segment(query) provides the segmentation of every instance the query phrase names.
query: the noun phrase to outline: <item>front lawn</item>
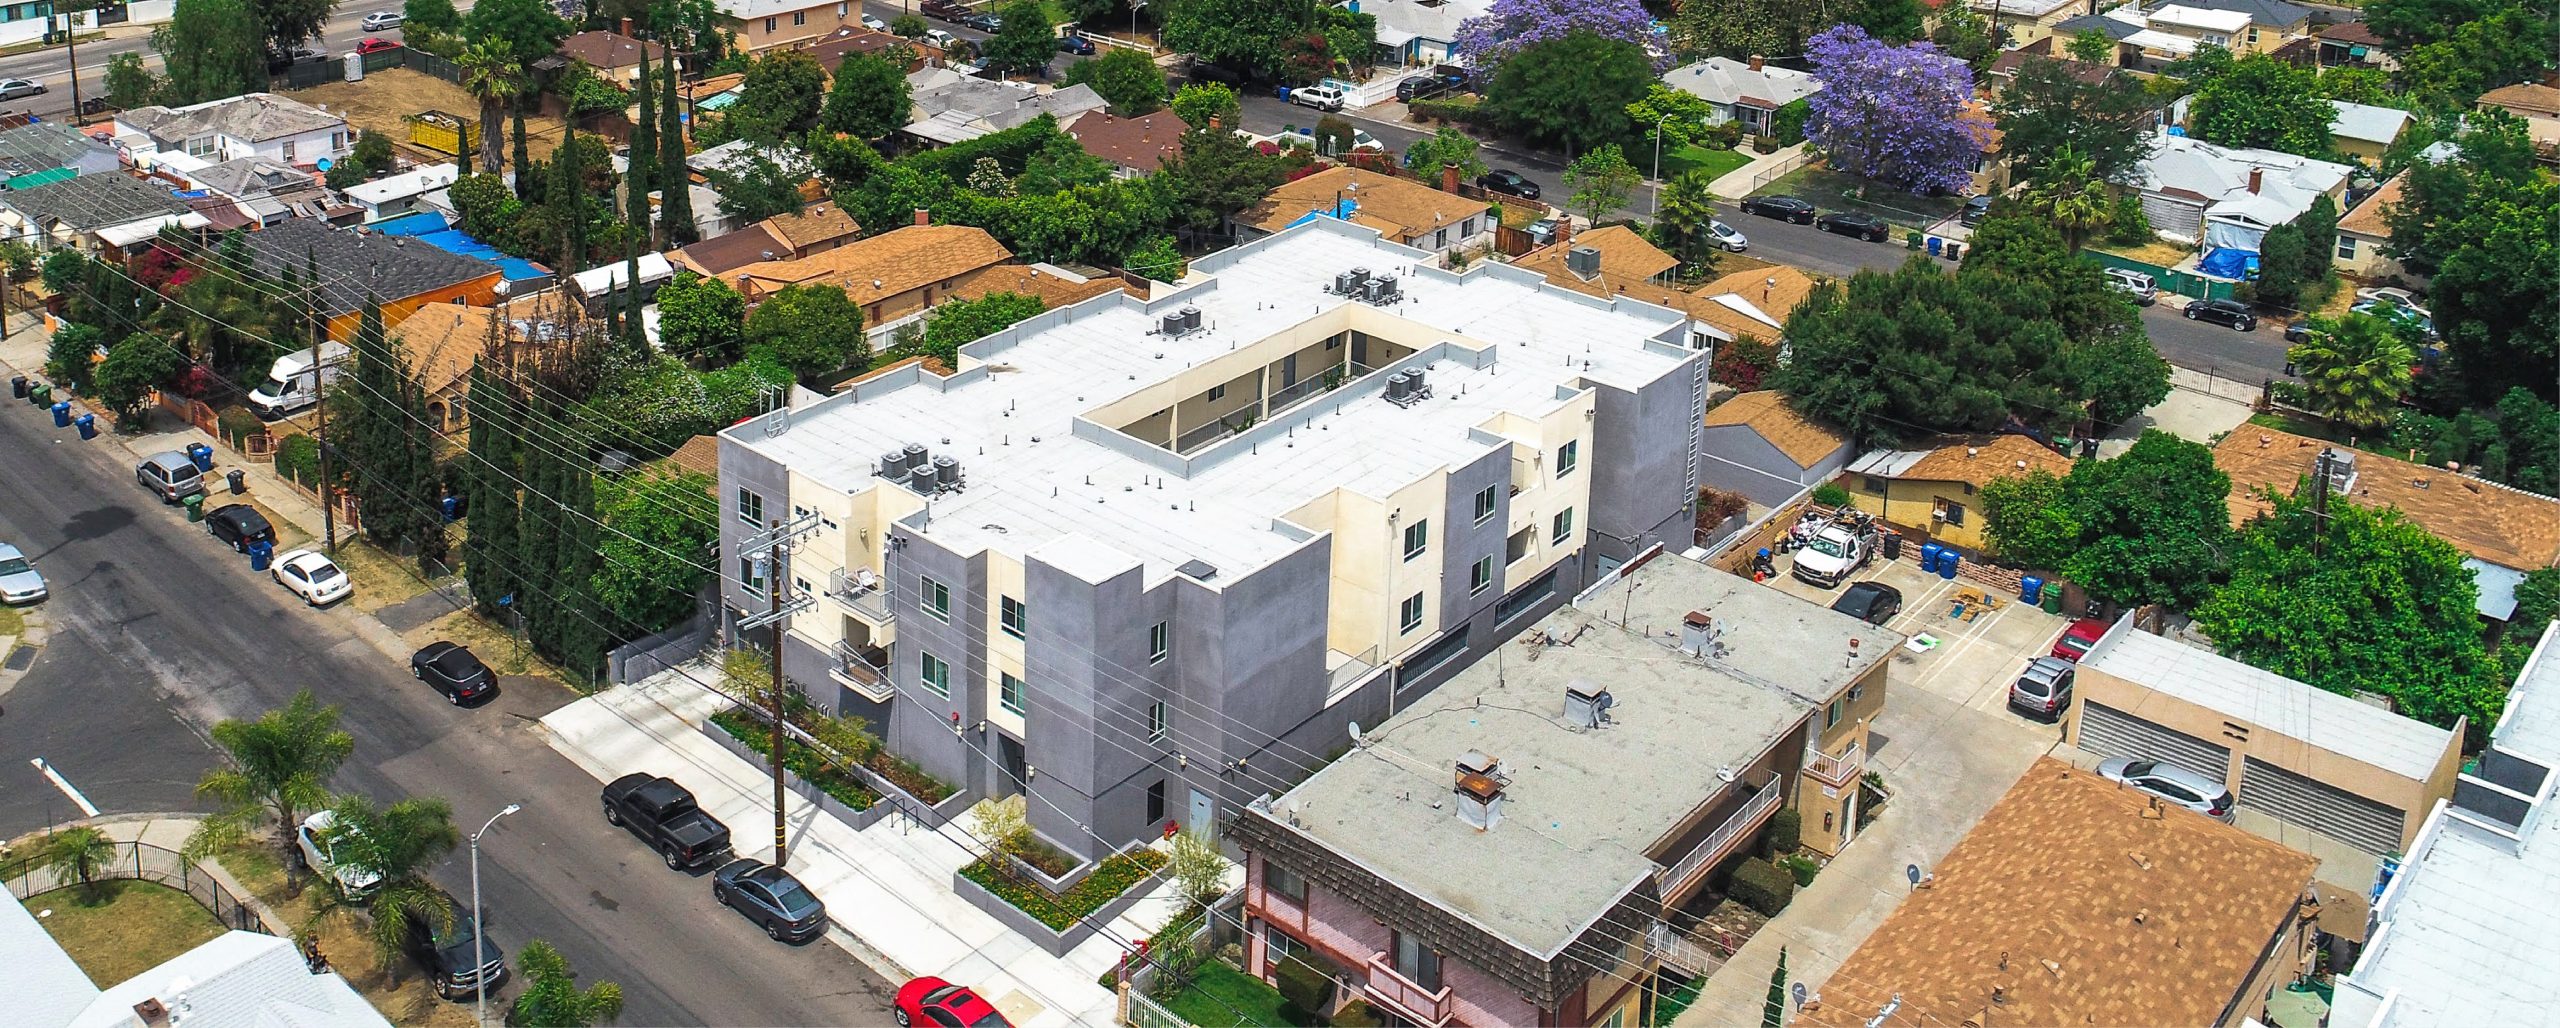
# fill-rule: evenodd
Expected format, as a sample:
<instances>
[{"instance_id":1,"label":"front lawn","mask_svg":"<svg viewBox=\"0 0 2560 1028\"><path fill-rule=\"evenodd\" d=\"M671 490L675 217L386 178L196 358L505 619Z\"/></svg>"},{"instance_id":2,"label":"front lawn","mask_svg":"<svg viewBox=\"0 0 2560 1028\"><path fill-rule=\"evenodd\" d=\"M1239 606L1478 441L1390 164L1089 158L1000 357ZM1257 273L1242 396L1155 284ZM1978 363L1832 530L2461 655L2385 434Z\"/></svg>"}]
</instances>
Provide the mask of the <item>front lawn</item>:
<instances>
[{"instance_id":1,"label":"front lawn","mask_svg":"<svg viewBox=\"0 0 2560 1028\"><path fill-rule=\"evenodd\" d=\"M112 986L223 934L224 926L186 892L153 883L133 880L99 882L94 897L78 886L32 896L25 905L93 982Z\"/></svg>"},{"instance_id":2,"label":"front lawn","mask_svg":"<svg viewBox=\"0 0 2560 1028\"><path fill-rule=\"evenodd\" d=\"M1957 213L1965 200L1959 196L1933 197L1912 194L1818 166L1807 166L1773 181L1753 195L1790 195L1805 199L1823 211L1852 210L1873 214L1902 227L1924 228Z\"/></svg>"},{"instance_id":3,"label":"front lawn","mask_svg":"<svg viewBox=\"0 0 2560 1028\"><path fill-rule=\"evenodd\" d=\"M1283 1028L1291 1023L1282 1013L1285 1001L1277 989L1218 960L1204 961L1190 984L1163 1004L1188 1024L1205 1028Z\"/></svg>"},{"instance_id":4,"label":"front lawn","mask_svg":"<svg viewBox=\"0 0 2560 1028\"><path fill-rule=\"evenodd\" d=\"M1662 179L1666 180L1691 171L1702 171L1710 181L1740 168L1750 163L1752 156L1733 149L1710 149L1690 145L1662 153Z\"/></svg>"}]
</instances>

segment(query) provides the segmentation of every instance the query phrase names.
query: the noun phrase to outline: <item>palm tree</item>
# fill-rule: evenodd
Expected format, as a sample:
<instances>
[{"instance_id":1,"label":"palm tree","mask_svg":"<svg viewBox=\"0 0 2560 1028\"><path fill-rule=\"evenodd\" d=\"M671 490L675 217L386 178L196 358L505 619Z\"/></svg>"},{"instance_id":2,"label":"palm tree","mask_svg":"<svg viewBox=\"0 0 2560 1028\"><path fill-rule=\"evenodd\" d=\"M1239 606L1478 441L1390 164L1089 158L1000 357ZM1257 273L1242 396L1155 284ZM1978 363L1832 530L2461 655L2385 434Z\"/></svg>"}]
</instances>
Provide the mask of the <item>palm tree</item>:
<instances>
[{"instance_id":1,"label":"palm tree","mask_svg":"<svg viewBox=\"0 0 2560 1028\"><path fill-rule=\"evenodd\" d=\"M2106 183L2095 174L2093 161L2071 146L2061 147L2043 163L2036 180L2022 195L2027 209L2048 219L2061 231L2070 250L2076 253L2086 239L2113 223L2114 205L2107 192Z\"/></svg>"},{"instance_id":2,"label":"palm tree","mask_svg":"<svg viewBox=\"0 0 2560 1028\"><path fill-rule=\"evenodd\" d=\"M103 831L95 827L83 826L55 832L46 838L42 852L43 867L53 872L58 882L66 885L76 882L89 899L96 899L97 874L115 860L116 845Z\"/></svg>"},{"instance_id":3,"label":"palm tree","mask_svg":"<svg viewBox=\"0 0 2560 1028\"><path fill-rule=\"evenodd\" d=\"M290 879L294 865L292 835L304 812L328 804L325 782L352 753L352 735L337 727L339 709L322 705L305 689L283 708L270 711L253 721L226 720L214 725L211 734L227 765L208 772L196 787L197 795L222 801L227 809L203 821L182 847L186 857L200 859L247 838L270 816L275 821L276 841Z\"/></svg>"},{"instance_id":4,"label":"palm tree","mask_svg":"<svg viewBox=\"0 0 2560 1028\"><path fill-rule=\"evenodd\" d=\"M481 103L481 162L484 173L496 173L501 167L499 143L502 137L502 120L505 107L524 91L522 69L507 46L499 40L482 40L467 47L454 61L463 76L461 86Z\"/></svg>"},{"instance_id":5,"label":"palm tree","mask_svg":"<svg viewBox=\"0 0 2560 1028\"><path fill-rule=\"evenodd\" d=\"M621 1011L623 1000L619 984L601 981L581 991L575 984L575 975L565 958L550 944L540 939L528 942L517 957L524 985L510 1012L507 1024L527 1028L585 1028L615 1019Z\"/></svg>"},{"instance_id":6,"label":"palm tree","mask_svg":"<svg viewBox=\"0 0 2560 1028\"><path fill-rule=\"evenodd\" d=\"M370 907L364 930L384 968L395 977L410 919L424 922L440 933L452 930L454 916L452 901L424 877L429 867L455 847L461 839L446 801L438 798L405 799L381 808L363 796L341 796L331 808L336 818L329 842L331 856L341 865L379 874L380 882L362 905ZM359 903L333 888L321 890L303 929L306 937L316 935L321 926L332 919L355 917Z\"/></svg>"},{"instance_id":7,"label":"palm tree","mask_svg":"<svg viewBox=\"0 0 2560 1028\"><path fill-rule=\"evenodd\" d=\"M1675 257L1700 272L1712 270L1720 251L1708 233L1715 216L1714 197L1708 188L1709 178L1703 171L1694 169L1676 176L1664 185L1658 197L1657 221L1671 242Z\"/></svg>"},{"instance_id":8,"label":"palm tree","mask_svg":"<svg viewBox=\"0 0 2560 1028\"><path fill-rule=\"evenodd\" d=\"M2362 431L2386 427L2396 406L2411 384L2415 353L2392 324L2383 319L2352 312L2338 319L2312 318L2306 340L2291 347L2287 359L2296 366L2313 409L2339 423Z\"/></svg>"}]
</instances>

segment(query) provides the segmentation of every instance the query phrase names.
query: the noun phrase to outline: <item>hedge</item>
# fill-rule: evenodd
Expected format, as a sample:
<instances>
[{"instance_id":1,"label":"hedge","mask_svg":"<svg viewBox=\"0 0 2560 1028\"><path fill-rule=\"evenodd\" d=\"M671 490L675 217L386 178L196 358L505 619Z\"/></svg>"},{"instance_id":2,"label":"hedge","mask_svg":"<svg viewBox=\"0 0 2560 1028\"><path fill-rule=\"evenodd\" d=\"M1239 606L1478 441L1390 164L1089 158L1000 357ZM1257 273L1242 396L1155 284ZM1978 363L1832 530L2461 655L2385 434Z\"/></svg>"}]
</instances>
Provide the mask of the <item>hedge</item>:
<instances>
[{"instance_id":1,"label":"hedge","mask_svg":"<svg viewBox=\"0 0 2560 1028\"><path fill-rule=\"evenodd\" d=\"M1755 857L1744 860L1733 872L1726 891L1729 897L1769 917L1777 916L1791 900L1796 884L1793 876L1764 859Z\"/></svg>"},{"instance_id":2,"label":"hedge","mask_svg":"<svg viewBox=\"0 0 2560 1028\"><path fill-rule=\"evenodd\" d=\"M1063 931L1154 874L1169 858L1155 849L1139 848L1104 859L1093 871L1062 894L1055 894L981 858L962 868L960 874L1053 929Z\"/></svg>"},{"instance_id":3,"label":"hedge","mask_svg":"<svg viewBox=\"0 0 2560 1028\"><path fill-rule=\"evenodd\" d=\"M1443 99L1421 99L1413 101L1407 107L1414 116L1426 119L1459 123L1474 123L1482 117L1480 102L1472 96Z\"/></svg>"},{"instance_id":4,"label":"hedge","mask_svg":"<svg viewBox=\"0 0 2560 1028\"><path fill-rule=\"evenodd\" d=\"M1295 1024L1319 1024L1323 1017L1322 1011L1329 1001L1334 983L1329 975L1305 961L1285 957L1274 965L1274 978L1286 1004L1283 1011L1291 1012L1290 1021Z\"/></svg>"},{"instance_id":5,"label":"hedge","mask_svg":"<svg viewBox=\"0 0 2560 1028\"><path fill-rule=\"evenodd\" d=\"M1793 807L1782 807L1771 816L1762 839L1765 854L1773 859L1794 853L1801 848L1802 816L1800 809Z\"/></svg>"},{"instance_id":6,"label":"hedge","mask_svg":"<svg viewBox=\"0 0 2560 1028\"><path fill-rule=\"evenodd\" d=\"M254 414L243 408L229 407L221 410L217 417L217 426L226 442L235 449L242 449L247 436L264 432L265 426Z\"/></svg>"}]
</instances>

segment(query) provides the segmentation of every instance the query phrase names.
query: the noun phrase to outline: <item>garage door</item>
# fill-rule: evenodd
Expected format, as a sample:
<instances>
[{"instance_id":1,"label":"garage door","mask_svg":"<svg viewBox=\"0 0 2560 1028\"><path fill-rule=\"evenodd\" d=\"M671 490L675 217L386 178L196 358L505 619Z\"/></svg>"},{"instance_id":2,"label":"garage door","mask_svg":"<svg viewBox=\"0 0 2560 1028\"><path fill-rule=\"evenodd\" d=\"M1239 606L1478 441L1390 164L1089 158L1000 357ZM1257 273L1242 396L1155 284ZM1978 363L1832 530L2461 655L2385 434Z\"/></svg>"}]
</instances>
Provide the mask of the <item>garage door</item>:
<instances>
[{"instance_id":1,"label":"garage door","mask_svg":"<svg viewBox=\"0 0 2560 1028\"><path fill-rule=\"evenodd\" d=\"M2239 803L2377 854L2399 851L2406 819L2404 811L2251 758L2245 760L2242 782L2237 799Z\"/></svg>"},{"instance_id":2,"label":"garage door","mask_svg":"<svg viewBox=\"0 0 2560 1028\"><path fill-rule=\"evenodd\" d=\"M2080 748L2098 756L2162 760L2220 781L2228 771L2228 749L2095 702L2084 703L2080 724Z\"/></svg>"}]
</instances>

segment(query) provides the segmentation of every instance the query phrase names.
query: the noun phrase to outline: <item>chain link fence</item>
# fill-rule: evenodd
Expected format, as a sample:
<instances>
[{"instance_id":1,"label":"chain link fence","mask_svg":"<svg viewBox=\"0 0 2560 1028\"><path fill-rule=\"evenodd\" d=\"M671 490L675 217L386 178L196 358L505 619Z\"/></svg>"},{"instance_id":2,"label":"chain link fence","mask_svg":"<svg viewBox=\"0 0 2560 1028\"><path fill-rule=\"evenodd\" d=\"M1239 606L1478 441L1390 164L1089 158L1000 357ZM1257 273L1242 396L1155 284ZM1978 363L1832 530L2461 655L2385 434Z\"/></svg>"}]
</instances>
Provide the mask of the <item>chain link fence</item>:
<instances>
[{"instance_id":1,"label":"chain link fence","mask_svg":"<svg viewBox=\"0 0 2560 1028\"><path fill-rule=\"evenodd\" d=\"M140 841L115 842L112 858L93 872L92 881L139 880L176 889L191 896L228 929L274 934L255 909L210 874L173 850ZM0 875L5 877L12 895L21 900L79 884L76 878L64 876L50 866L46 855L39 853L0 863Z\"/></svg>"}]
</instances>

